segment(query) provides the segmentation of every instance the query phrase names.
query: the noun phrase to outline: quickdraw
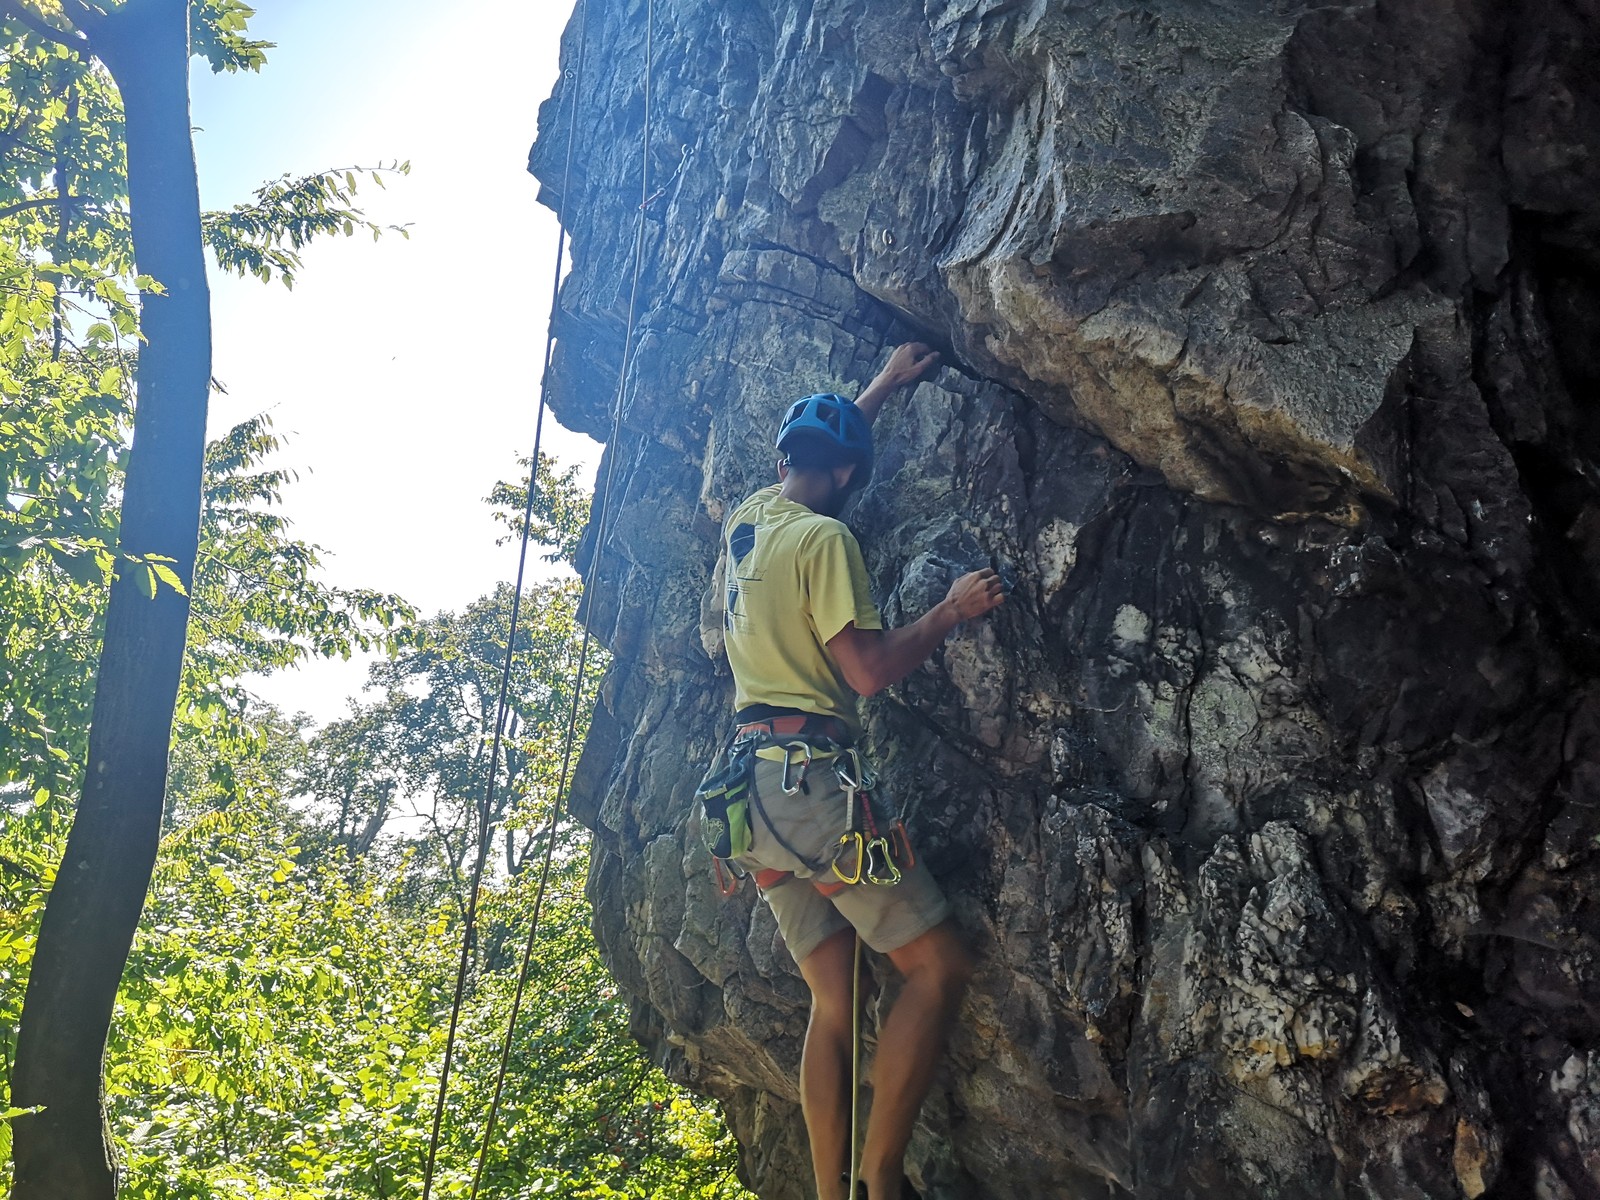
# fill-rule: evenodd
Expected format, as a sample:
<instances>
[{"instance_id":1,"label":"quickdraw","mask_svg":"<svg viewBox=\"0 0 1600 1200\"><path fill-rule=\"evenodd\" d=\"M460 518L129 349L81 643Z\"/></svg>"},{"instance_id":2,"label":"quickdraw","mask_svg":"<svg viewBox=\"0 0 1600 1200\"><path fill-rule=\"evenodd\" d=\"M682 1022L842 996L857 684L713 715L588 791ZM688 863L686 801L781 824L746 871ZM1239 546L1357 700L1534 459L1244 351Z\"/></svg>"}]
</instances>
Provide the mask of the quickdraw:
<instances>
[{"instance_id":1,"label":"quickdraw","mask_svg":"<svg viewBox=\"0 0 1600 1200\"><path fill-rule=\"evenodd\" d=\"M902 821L897 819L886 834L880 832L872 809L871 796L877 782L854 747L843 749L834 767L841 787L846 792L846 828L836 846L831 868L835 877L847 886L864 882L878 886L895 886L904 877L896 858L904 858L906 871L914 865L909 839ZM852 848L854 867L840 867Z\"/></svg>"},{"instance_id":2,"label":"quickdraw","mask_svg":"<svg viewBox=\"0 0 1600 1200\"><path fill-rule=\"evenodd\" d=\"M853 829L842 834L836 846L835 853L830 865L833 873L838 880L847 885L855 885L862 881L865 861L865 845L862 833ZM855 853L855 866L853 872L848 873L840 866L848 849L853 846Z\"/></svg>"}]
</instances>

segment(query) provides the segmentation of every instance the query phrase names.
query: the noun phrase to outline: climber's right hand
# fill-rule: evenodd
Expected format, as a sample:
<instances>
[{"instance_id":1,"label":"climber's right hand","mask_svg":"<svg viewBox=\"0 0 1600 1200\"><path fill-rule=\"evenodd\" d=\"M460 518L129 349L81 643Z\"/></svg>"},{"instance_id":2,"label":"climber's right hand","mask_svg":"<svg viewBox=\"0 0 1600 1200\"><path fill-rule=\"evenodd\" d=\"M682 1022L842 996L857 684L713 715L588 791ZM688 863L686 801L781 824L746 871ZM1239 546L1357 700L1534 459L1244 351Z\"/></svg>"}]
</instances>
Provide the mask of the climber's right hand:
<instances>
[{"instance_id":1,"label":"climber's right hand","mask_svg":"<svg viewBox=\"0 0 1600 1200\"><path fill-rule=\"evenodd\" d=\"M964 621L986 614L1004 603L1004 585L997 571L991 568L984 568L962 576L951 585L946 600L955 610L959 619Z\"/></svg>"}]
</instances>

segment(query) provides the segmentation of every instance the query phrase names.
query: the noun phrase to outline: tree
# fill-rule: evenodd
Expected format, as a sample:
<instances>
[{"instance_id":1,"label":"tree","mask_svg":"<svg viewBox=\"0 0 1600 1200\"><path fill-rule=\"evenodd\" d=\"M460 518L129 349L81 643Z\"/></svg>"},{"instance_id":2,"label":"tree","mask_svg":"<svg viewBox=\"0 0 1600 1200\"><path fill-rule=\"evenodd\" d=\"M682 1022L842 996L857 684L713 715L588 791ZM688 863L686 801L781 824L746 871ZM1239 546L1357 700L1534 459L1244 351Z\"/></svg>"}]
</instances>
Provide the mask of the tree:
<instances>
[{"instance_id":1,"label":"tree","mask_svg":"<svg viewBox=\"0 0 1600 1200\"><path fill-rule=\"evenodd\" d=\"M396 626L414 615L392 596L329 587L313 576L318 564L315 548L289 538L281 517L274 512L285 473L262 468L261 460L279 447L262 417L236 427L213 443L207 455L204 519L194 587L195 613L180 695L175 764L176 792L168 823L204 823L216 812L299 771L301 742L295 732L252 710L239 676L288 665L310 655L331 655L389 644ZM34 942L32 926L56 869L57 853L50 836L59 802L51 799L9 819L0 853L0 910L14 915L0 934L0 963L17 972L29 966ZM66 630L68 644L93 644L99 627L89 612L78 628ZM15 1019L0 1006L0 1019L9 1028Z\"/></svg>"},{"instance_id":2,"label":"tree","mask_svg":"<svg viewBox=\"0 0 1600 1200\"><path fill-rule=\"evenodd\" d=\"M201 789L174 797L184 822L169 833L125 982L113 1035L109 1090L118 1129L135 1131L124 1149L129 1197L382 1197L414 1194L421 1180L464 916L457 875L472 849L510 600L504 590L424 622L393 661L373 667L385 696L317 732L307 746L273 713L252 712L267 738L230 750L236 791L221 795L181 749L175 787ZM744 1195L733 1176L734 1145L714 1113L672 1087L628 1035L628 1006L606 974L589 928L587 831L562 820L521 1018L514 1030L500 1115L481 1181L484 1199L546 1195L645 1200L733 1200ZM464 1195L471 1185L540 873L522 868L544 844L580 631L570 583L529 588L512 666L513 750L492 822L514 854L486 877L436 1182L441 1195ZM438 832L393 821L414 804L449 830L456 871L444 864Z\"/></svg>"},{"instance_id":3,"label":"tree","mask_svg":"<svg viewBox=\"0 0 1600 1200\"><path fill-rule=\"evenodd\" d=\"M562 470L549 455L541 453L535 478L535 487L531 511L528 505L528 486L525 481L496 483L486 501L494 510L494 519L509 531L501 538L501 544L521 539L524 513L529 516L529 542L546 546L545 561L574 564L588 519L590 503L588 489L578 480L579 468L575 465ZM533 465L531 457L517 460L525 469Z\"/></svg>"},{"instance_id":4,"label":"tree","mask_svg":"<svg viewBox=\"0 0 1600 1200\"><path fill-rule=\"evenodd\" d=\"M389 645L415 614L395 597L330 587L317 576L317 549L292 539L276 510L286 473L263 467L263 459L279 448L262 417L237 426L213 443L207 456L205 502L189 646L180 693L167 828L198 821L292 775L303 776L305 751L296 729L254 708L239 677L311 657ZM0 1068L8 1094L11 1053L22 997L20 985L32 960L39 915L60 860L68 790L37 786L37 774L0 801L0 870ZM47 554L39 554L40 593L65 596L48 627L16 626L22 642L52 648L51 662L88 670L98 643L103 596L96 588L76 585ZM64 740L86 723L86 699L74 688L65 697L47 698L40 718ZM0 695L9 698L31 683L26 673L12 673ZM13 774L41 768L6 756L0 762ZM54 770L54 757L45 758L42 769Z\"/></svg>"},{"instance_id":5,"label":"tree","mask_svg":"<svg viewBox=\"0 0 1600 1200\"><path fill-rule=\"evenodd\" d=\"M17 1196L110 1195L114 1183L101 1119L100 1062L117 983L137 923L159 838L172 715L180 681L199 527L206 403L210 381L209 318L203 245L208 231L224 266L291 279L303 239L330 227L325 202L339 187L269 185L252 205L202 226L190 136L187 91L191 6L183 0L132 0L106 5L64 0L46 17L16 0L3 0L6 36L20 50L18 70L8 61L10 137L22 167L6 184L19 195L0 214L19 219L41 253L12 253L8 358L39 360L31 373L64 419L90 392L70 384L72 369L106 357L106 343L136 331L125 282L137 275L137 401L132 444L121 463L119 512L88 536L48 525L74 514L53 501L83 489L53 469L39 473L38 508L12 524L29 527L5 551L29 560L28 538L52 551L57 565L87 586L94 571L112 571L79 801L61 872L47 904L29 982L13 1080L13 1101L44 1106L17 1130ZM195 0L195 47L218 69L259 68L265 46L243 36L250 10L239 0ZM99 339L92 327L78 365L66 351L66 281L88 284L110 319ZM30 697L7 725L35 723L23 736L58 762L73 758ZM95 380L95 397L120 391L122 363L112 363ZM23 562L34 578L15 590L38 601L40 569ZM37 336L49 319L49 355L41 355ZM18 443L42 455L49 446L23 436ZM53 236L41 243L46 215L55 217ZM110 444L119 430L101 428L94 436ZM67 440L88 442L74 426Z\"/></svg>"},{"instance_id":6,"label":"tree","mask_svg":"<svg viewBox=\"0 0 1600 1200\"><path fill-rule=\"evenodd\" d=\"M187 98L188 8L186 0L131 0L107 12L67 0L63 10L75 20L77 41L104 63L119 87L125 118L129 211L136 269L163 285L143 296L135 429L125 475L118 541L128 552L165 559L180 584L151 589L144 572L120 570L111 587L90 728L88 764L62 867L45 908L26 995L13 1076L13 1104L44 1108L15 1133L15 1197L113 1197L116 1185L102 1115L101 1062L117 989L144 900L159 840L171 722L181 670L198 533L206 406L211 372L209 303Z\"/></svg>"},{"instance_id":7,"label":"tree","mask_svg":"<svg viewBox=\"0 0 1600 1200\"><path fill-rule=\"evenodd\" d=\"M393 660L373 664L370 680L387 698L368 712L375 737L409 748L400 763L402 788L425 823L442 869L460 884L470 850L485 826L502 832L504 870L519 872L531 848L532 833L506 821L518 804L547 813L557 785L555 776L573 692L579 630L575 619L579 590L575 581L536 585L525 595L508 692L508 711L493 802L486 814L479 809L488 792L489 766L501 674L509 632L512 589L506 584L457 613L443 613L423 623ZM601 670L592 651L589 667L591 680Z\"/></svg>"},{"instance_id":8,"label":"tree","mask_svg":"<svg viewBox=\"0 0 1600 1200\"><path fill-rule=\"evenodd\" d=\"M326 815L286 802L294 771L239 761L235 769L249 785L224 809L197 797L178 798L189 819L168 834L120 997L108 1079L109 1106L124 1137L125 1198L157 1200L225 1195L366 1200L417 1194L445 1034L439 1011L449 1004L460 913L452 897L426 897L401 883L386 852L350 856L327 838ZM506 1089L480 1192L484 1200L547 1196L648 1200L728 1200L745 1195L731 1176L735 1148L713 1112L674 1089L628 1035L628 1006L604 971L589 928L584 830L564 823L532 969L533 982L513 1039ZM461 1046L437 1179L441 1195L464 1195L470 1186L517 975L514 956L485 964L466 1000ZM525 929L532 903L534 872L492 881L482 910L490 930ZM291 733L269 713L259 714L276 740Z\"/></svg>"}]
</instances>

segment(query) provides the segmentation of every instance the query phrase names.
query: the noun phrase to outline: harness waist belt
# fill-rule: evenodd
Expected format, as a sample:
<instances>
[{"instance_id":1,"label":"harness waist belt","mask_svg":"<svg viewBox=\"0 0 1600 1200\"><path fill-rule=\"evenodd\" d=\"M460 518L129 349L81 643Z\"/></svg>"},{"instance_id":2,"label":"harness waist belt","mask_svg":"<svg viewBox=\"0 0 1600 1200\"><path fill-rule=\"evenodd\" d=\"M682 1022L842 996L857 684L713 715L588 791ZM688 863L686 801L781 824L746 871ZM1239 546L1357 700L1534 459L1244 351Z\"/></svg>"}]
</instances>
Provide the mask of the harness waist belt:
<instances>
[{"instance_id":1,"label":"harness waist belt","mask_svg":"<svg viewBox=\"0 0 1600 1200\"><path fill-rule=\"evenodd\" d=\"M798 739L791 742L769 742L756 746L754 753L758 758L788 764L796 764L800 769L800 778L804 778L805 768L813 763L822 763L837 759L846 752L844 748L834 745L818 746Z\"/></svg>"},{"instance_id":2,"label":"harness waist belt","mask_svg":"<svg viewBox=\"0 0 1600 1200\"><path fill-rule=\"evenodd\" d=\"M850 744L849 731L844 722L837 718L808 714L796 714L774 717L740 724L736 726L735 737L764 732L774 737L807 736L826 738L842 744Z\"/></svg>"}]
</instances>

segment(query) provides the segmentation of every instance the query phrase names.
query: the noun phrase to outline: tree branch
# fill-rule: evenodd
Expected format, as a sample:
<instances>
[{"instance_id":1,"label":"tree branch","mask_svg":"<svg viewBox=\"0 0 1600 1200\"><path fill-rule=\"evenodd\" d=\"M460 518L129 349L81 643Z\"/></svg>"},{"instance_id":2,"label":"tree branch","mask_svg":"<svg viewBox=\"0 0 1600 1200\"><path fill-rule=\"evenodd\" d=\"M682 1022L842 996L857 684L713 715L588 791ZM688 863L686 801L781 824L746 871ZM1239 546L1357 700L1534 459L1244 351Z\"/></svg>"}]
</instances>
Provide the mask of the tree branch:
<instances>
[{"instance_id":1,"label":"tree branch","mask_svg":"<svg viewBox=\"0 0 1600 1200\"><path fill-rule=\"evenodd\" d=\"M63 10L78 28L88 35L92 35L97 25L109 16L109 11L88 3L84 0L60 0Z\"/></svg>"},{"instance_id":2,"label":"tree branch","mask_svg":"<svg viewBox=\"0 0 1600 1200\"><path fill-rule=\"evenodd\" d=\"M81 89L68 81L66 88L68 98L66 120L58 126L59 134L55 167L55 181L58 192L57 225L54 256L57 263L70 262L70 235L74 206L71 199L72 173L68 152L72 130L76 127L80 112ZM59 361L66 329L63 314L64 300L59 289L52 299L53 313L53 338L52 361ZM63 78L71 78L63 71Z\"/></svg>"},{"instance_id":3,"label":"tree branch","mask_svg":"<svg viewBox=\"0 0 1600 1200\"><path fill-rule=\"evenodd\" d=\"M0 15L18 21L39 36L54 43L78 51L86 50L88 39L83 32L75 30L61 30L50 25L23 5L20 0L0 0Z\"/></svg>"},{"instance_id":4,"label":"tree branch","mask_svg":"<svg viewBox=\"0 0 1600 1200\"><path fill-rule=\"evenodd\" d=\"M0 207L0 219L28 210L60 205L63 201L63 197L55 196L21 201ZM69 202L82 198L74 197L66 198Z\"/></svg>"}]
</instances>

